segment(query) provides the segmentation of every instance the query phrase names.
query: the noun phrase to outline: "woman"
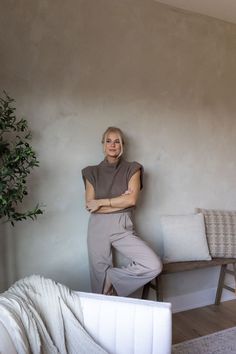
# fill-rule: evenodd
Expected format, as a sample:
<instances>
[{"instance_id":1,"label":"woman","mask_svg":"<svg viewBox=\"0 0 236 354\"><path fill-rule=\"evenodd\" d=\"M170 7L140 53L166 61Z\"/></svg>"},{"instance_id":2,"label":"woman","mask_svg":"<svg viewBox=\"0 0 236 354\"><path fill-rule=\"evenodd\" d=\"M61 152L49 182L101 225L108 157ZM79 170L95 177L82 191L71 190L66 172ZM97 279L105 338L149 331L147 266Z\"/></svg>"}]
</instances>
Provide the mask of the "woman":
<instances>
[{"instance_id":1,"label":"woman","mask_svg":"<svg viewBox=\"0 0 236 354\"><path fill-rule=\"evenodd\" d=\"M132 214L137 202L140 190L142 189L143 173L143 166L137 162L128 162L123 157L124 136L121 130L115 127L109 127L104 133L102 139L105 157L99 165L86 167L82 170L82 174L85 185L86 193L86 208L91 214L89 219L88 232L88 248L92 289L93 292L107 294L107 295L116 294L120 296L127 296L154 278L161 272L162 266L160 259L147 244L136 235L133 227ZM111 246L131 260L130 264L126 267L119 268L113 267Z\"/></svg>"}]
</instances>

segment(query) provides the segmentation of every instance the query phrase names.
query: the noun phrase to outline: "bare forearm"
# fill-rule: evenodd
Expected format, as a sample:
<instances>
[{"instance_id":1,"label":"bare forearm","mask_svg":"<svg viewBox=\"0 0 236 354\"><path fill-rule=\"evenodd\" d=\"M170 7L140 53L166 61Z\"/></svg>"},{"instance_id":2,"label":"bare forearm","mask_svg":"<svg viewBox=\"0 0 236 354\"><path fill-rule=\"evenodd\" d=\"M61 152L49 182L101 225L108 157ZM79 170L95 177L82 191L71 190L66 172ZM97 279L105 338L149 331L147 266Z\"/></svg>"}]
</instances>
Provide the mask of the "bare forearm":
<instances>
[{"instance_id":1,"label":"bare forearm","mask_svg":"<svg viewBox=\"0 0 236 354\"><path fill-rule=\"evenodd\" d=\"M136 198L134 193L130 193L128 194L124 194L120 196L114 198L100 199L95 199L87 200L86 205L86 209L90 212L95 212L100 213L98 212L105 213L113 212L119 210L120 210L133 206L135 206L137 197Z\"/></svg>"},{"instance_id":2,"label":"bare forearm","mask_svg":"<svg viewBox=\"0 0 236 354\"><path fill-rule=\"evenodd\" d=\"M117 197L105 199L99 199L98 202L100 206L100 208L103 207L108 207L113 209L118 208L118 210L120 210L135 205L135 201L133 195L131 194L127 194L129 195L122 195Z\"/></svg>"},{"instance_id":3,"label":"bare forearm","mask_svg":"<svg viewBox=\"0 0 236 354\"><path fill-rule=\"evenodd\" d=\"M117 211L122 210L125 208L121 208L105 207L101 207L95 212L98 213L111 213Z\"/></svg>"}]
</instances>

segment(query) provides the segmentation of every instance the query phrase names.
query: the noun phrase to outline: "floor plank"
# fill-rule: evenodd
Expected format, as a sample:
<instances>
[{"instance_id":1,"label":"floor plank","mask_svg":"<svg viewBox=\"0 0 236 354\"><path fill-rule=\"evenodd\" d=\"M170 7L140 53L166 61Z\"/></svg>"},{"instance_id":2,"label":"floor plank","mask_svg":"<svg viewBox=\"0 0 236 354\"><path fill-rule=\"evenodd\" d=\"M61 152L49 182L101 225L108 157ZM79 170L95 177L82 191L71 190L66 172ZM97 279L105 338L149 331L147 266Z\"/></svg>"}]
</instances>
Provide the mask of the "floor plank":
<instances>
[{"instance_id":1,"label":"floor plank","mask_svg":"<svg viewBox=\"0 0 236 354\"><path fill-rule=\"evenodd\" d=\"M173 314L172 320L173 340L173 344L188 340L209 334L225 329L236 326L236 300L232 300L230 301L223 302L219 305L211 305L204 307L190 310Z\"/></svg>"}]
</instances>

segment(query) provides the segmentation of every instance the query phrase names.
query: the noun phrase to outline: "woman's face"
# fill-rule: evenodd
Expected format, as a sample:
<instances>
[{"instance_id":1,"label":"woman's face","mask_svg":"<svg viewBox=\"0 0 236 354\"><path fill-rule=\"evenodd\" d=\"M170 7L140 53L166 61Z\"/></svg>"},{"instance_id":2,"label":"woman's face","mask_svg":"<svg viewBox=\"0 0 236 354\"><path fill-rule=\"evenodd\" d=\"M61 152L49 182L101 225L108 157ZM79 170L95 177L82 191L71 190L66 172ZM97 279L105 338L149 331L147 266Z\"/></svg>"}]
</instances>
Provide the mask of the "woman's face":
<instances>
[{"instance_id":1,"label":"woman's face","mask_svg":"<svg viewBox=\"0 0 236 354\"><path fill-rule=\"evenodd\" d=\"M111 133L108 133L104 146L105 150L105 153L106 157L117 158L119 155L121 151L121 146L118 133L113 132L109 132Z\"/></svg>"}]
</instances>

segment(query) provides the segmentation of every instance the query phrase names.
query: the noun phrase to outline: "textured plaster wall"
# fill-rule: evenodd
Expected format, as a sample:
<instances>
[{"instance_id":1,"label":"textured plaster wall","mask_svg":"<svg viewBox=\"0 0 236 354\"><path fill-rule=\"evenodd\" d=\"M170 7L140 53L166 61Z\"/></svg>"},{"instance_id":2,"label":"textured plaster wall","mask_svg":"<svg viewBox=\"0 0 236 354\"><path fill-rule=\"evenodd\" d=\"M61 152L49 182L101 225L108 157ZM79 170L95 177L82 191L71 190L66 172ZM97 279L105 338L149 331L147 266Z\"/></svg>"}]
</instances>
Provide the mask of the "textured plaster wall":
<instances>
[{"instance_id":1,"label":"textured plaster wall","mask_svg":"<svg viewBox=\"0 0 236 354\"><path fill-rule=\"evenodd\" d=\"M5 231L3 227L4 226L0 224L0 292L4 290L6 285L5 282L6 281L5 274L6 269L5 266Z\"/></svg>"},{"instance_id":2,"label":"textured plaster wall","mask_svg":"<svg viewBox=\"0 0 236 354\"><path fill-rule=\"evenodd\" d=\"M16 265L15 279L34 273L39 273L64 283L75 289L89 291L89 278L86 241L87 213L84 209L84 191L80 171L84 166L99 162L103 157L100 141L101 134L108 125L117 125L125 131L128 139L127 152L129 160L137 160L145 165L145 187L140 200L136 221L138 232L161 254L162 246L159 219L160 214L183 214L192 213L196 207L236 209L235 165L236 143L235 97L236 85L236 26L204 16L179 11L153 1L144 0L79 0L59 1L3 0L0 14L0 83L17 101L18 112L28 118L34 135L33 144L40 157L40 168L33 173L30 183L31 196L25 201L25 207L32 206L38 201L46 205L46 212L35 222L22 222L11 230L14 243L14 254ZM166 278L165 292L168 297L194 292L200 289L210 289L216 285L216 270L207 270L176 275Z\"/></svg>"}]
</instances>

